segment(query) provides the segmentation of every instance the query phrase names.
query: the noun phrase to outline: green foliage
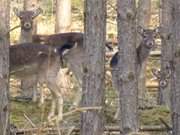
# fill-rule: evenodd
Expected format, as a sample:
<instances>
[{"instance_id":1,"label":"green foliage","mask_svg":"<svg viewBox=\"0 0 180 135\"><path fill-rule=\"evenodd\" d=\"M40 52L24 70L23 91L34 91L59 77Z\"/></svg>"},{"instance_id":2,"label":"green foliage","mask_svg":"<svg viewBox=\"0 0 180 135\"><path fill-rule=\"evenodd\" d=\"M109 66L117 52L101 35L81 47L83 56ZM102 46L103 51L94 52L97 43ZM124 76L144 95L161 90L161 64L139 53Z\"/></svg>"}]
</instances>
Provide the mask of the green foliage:
<instances>
[{"instance_id":1,"label":"green foliage","mask_svg":"<svg viewBox=\"0 0 180 135\"><path fill-rule=\"evenodd\" d=\"M155 9L161 8L160 7L160 0L156 0L154 1Z\"/></svg>"},{"instance_id":2,"label":"green foliage","mask_svg":"<svg viewBox=\"0 0 180 135\"><path fill-rule=\"evenodd\" d=\"M41 3L41 4L43 11L43 15L47 16L51 16L53 13L53 7L54 9L53 5L52 0L43 0Z\"/></svg>"},{"instance_id":3,"label":"green foliage","mask_svg":"<svg viewBox=\"0 0 180 135\"><path fill-rule=\"evenodd\" d=\"M168 123L170 123L170 112L167 108L163 106L161 106L151 109L142 111L140 114L141 118L140 116L141 125L158 125L162 124L159 119L160 118L161 118Z\"/></svg>"},{"instance_id":4,"label":"green foliage","mask_svg":"<svg viewBox=\"0 0 180 135\"><path fill-rule=\"evenodd\" d=\"M14 123L17 127L21 127L21 128L25 126L25 123L28 123L24 116L24 114L28 116L32 121L33 123L40 124L40 122L45 121L47 117L48 109L49 108L45 108L41 106L41 109L36 103L28 102L22 102L12 101L11 103L11 107L10 111L11 111L10 119L11 123ZM46 105L46 106L50 106L48 105L47 104L50 104L48 103L47 103ZM29 126L31 125L26 125Z\"/></svg>"},{"instance_id":5,"label":"green foliage","mask_svg":"<svg viewBox=\"0 0 180 135\"><path fill-rule=\"evenodd\" d=\"M83 4L84 1L82 0L72 0L72 5L73 7L82 8Z\"/></svg>"}]
</instances>

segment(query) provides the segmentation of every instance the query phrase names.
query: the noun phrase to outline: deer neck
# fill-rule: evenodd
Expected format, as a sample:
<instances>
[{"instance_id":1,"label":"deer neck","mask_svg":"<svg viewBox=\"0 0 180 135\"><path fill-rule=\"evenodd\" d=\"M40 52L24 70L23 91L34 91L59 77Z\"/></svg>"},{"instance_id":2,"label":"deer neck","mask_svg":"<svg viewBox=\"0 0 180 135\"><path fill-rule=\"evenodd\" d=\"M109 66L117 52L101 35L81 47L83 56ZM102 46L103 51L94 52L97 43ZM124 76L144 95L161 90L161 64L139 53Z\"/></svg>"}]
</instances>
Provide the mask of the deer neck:
<instances>
[{"instance_id":1,"label":"deer neck","mask_svg":"<svg viewBox=\"0 0 180 135\"><path fill-rule=\"evenodd\" d=\"M32 42L32 30L30 30L26 31L21 29L20 42L21 43L25 43Z\"/></svg>"},{"instance_id":2,"label":"deer neck","mask_svg":"<svg viewBox=\"0 0 180 135\"><path fill-rule=\"evenodd\" d=\"M137 49L138 63L138 64L142 65L147 59L150 53L151 49L152 48L147 47L142 41Z\"/></svg>"}]
</instances>

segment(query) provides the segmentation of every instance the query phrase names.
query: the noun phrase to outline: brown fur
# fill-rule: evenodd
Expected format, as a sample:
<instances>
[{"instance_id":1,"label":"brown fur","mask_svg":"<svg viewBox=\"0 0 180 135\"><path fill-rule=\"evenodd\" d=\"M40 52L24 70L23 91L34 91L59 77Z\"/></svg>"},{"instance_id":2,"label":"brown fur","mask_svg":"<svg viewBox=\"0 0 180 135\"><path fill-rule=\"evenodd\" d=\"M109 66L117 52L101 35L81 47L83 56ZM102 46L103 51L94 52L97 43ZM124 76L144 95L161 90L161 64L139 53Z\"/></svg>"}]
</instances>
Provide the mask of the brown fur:
<instances>
[{"instance_id":1,"label":"brown fur","mask_svg":"<svg viewBox=\"0 0 180 135\"><path fill-rule=\"evenodd\" d=\"M53 48L48 47L50 46L36 44L28 43L23 43L25 44L21 44L10 46L10 73L15 74L18 76L27 76L35 74L37 74L40 69L44 71L47 66L51 66L53 61L58 57L58 53L57 55ZM45 65L48 64L50 65ZM46 67L43 67L44 66Z\"/></svg>"},{"instance_id":2,"label":"brown fur","mask_svg":"<svg viewBox=\"0 0 180 135\"><path fill-rule=\"evenodd\" d=\"M50 35L33 35L33 42L36 43L51 44L49 45L60 46L66 44L64 43L69 43L82 42L83 40L83 33L77 32L70 32L66 33L62 33Z\"/></svg>"}]
</instances>

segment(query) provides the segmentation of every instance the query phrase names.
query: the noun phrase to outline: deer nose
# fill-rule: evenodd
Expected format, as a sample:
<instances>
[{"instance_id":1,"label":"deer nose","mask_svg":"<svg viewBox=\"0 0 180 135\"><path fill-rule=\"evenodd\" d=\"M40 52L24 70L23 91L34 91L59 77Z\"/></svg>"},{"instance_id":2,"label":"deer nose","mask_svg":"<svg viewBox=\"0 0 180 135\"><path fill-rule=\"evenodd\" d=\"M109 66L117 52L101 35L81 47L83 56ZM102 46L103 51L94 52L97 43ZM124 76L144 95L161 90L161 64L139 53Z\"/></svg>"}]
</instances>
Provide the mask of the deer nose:
<instances>
[{"instance_id":1,"label":"deer nose","mask_svg":"<svg viewBox=\"0 0 180 135\"><path fill-rule=\"evenodd\" d=\"M167 86L167 82L164 80L162 81L160 81L160 87L165 88Z\"/></svg>"},{"instance_id":2,"label":"deer nose","mask_svg":"<svg viewBox=\"0 0 180 135\"><path fill-rule=\"evenodd\" d=\"M31 23L27 22L25 24L24 22L24 26L26 29L30 29L31 27Z\"/></svg>"},{"instance_id":3,"label":"deer nose","mask_svg":"<svg viewBox=\"0 0 180 135\"><path fill-rule=\"evenodd\" d=\"M152 47L153 46L153 42L149 42L148 45L148 46Z\"/></svg>"}]
</instances>

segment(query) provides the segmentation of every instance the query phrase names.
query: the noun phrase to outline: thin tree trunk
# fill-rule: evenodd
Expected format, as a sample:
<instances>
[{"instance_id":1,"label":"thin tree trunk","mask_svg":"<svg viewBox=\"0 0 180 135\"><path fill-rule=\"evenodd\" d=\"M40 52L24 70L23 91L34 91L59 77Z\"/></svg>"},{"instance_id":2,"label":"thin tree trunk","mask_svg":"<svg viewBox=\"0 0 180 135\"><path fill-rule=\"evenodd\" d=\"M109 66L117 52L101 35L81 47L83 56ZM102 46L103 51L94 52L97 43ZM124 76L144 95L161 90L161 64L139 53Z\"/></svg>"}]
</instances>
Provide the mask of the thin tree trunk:
<instances>
[{"instance_id":1,"label":"thin tree trunk","mask_svg":"<svg viewBox=\"0 0 180 135\"><path fill-rule=\"evenodd\" d=\"M118 0L117 3L118 23L118 36L119 56L118 64L119 72L118 80L119 82L119 88L118 88L120 100L119 106L120 108L120 127L121 133L122 135L126 135L131 132L134 132L138 130L138 112L137 105L138 101L137 94L138 90L137 77L137 71L136 55L137 57L136 50L136 45L135 41L136 35L135 25L136 27L135 20L135 1L133 0Z\"/></svg>"},{"instance_id":2,"label":"thin tree trunk","mask_svg":"<svg viewBox=\"0 0 180 135\"><path fill-rule=\"evenodd\" d=\"M168 5L169 6L171 7L172 23L172 28L171 26L173 33L172 31L173 45L173 54L172 71L172 79L171 83L172 83L171 87L172 95L172 112L173 128L173 135L180 135L180 13L180 1L178 0L174 0L169 2L172 4Z\"/></svg>"},{"instance_id":3,"label":"thin tree trunk","mask_svg":"<svg viewBox=\"0 0 180 135\"><path fill-rule=\"evenodd\" d=\"M167 64L172 60L172 41L171 37L172 29L172 16L171 14L172 6L169 5L172 5L172 0L161 0L161 14L160 19L161 23L160 24L162 29L161 34L162 39L161 54L161 71L162 73L166 73ZM170 108L170 103L171 105L170 98L170 91L171 83L169 80L168 85L168 86L164 88L160 87L159 88L159 101L158 99L159 104L161 104L165 105Z\"/></svg>"},{"instance_id":4,"label":"thin tree trunk","mask_svg":"<svg viewBox=\"0 0 180 135\"><path fill-rule=\"evenodd\" d=\"M55 31L57 33L70 31L71 23L71 0L56 0L56 16Z\"/></svg>"},{"instance_id":5,"label":"thin tree trunk","mask_svg":"<svg viewBox=\"0 0 180 135\"><path fill-rule=\"evenodd\" d=\"M0 19L0 135L7 135L11 134L9 132L9 43L10 45L9 38L9 34L6 33L9 31L10 24L9 26L10 16L10 0L0 0L1 5L0 8L0 14L1 12Z\"/></svg>"},{"instance_id":6,"label":"thin tree trunk","mask_svg":"<svg viewBox=\"0 0 180 135\"><path fill-rule=\"evenodd\" d=\"M95 110L87 111L81 114L81 134L84 135L102 135L104 130L103 109L102 110L104 103L104 79L105 69L104 71L105 57L104 55L105 51L105 43L106 23L105 19L106 11L106 0L86 0L85 3L85 30L84 41L86 56L86 60L84 64L83 71L84 72L83 87L82 106L87 107L97 106L102 107L100 110Z\"/></svg>"},{"instance_id":7,"label":"thin tree trunk","mask_svg":"<svg viewBox=\"0 0 180 135\"><path fill-rule=\"evenodd\" d=\"M138 1L137 20L137 25L142 26L140 27L148 28L150 22L151 14L151 0L140 0ZM143 98L147 96L145 96L146 94L146 85L145 87L146 79L146 65L147 61L145 61L142 63L142 67L138 78L138 106L143 108L145 104L144 101L146 100ZM140 43L140 39L141 40L139 36L136 37L138 37L137 40L137 45L141 44Z\"/></svg>"}]
</instances>

